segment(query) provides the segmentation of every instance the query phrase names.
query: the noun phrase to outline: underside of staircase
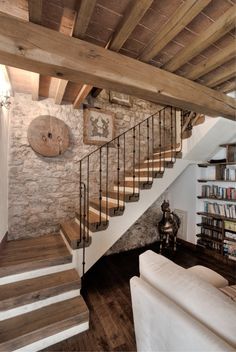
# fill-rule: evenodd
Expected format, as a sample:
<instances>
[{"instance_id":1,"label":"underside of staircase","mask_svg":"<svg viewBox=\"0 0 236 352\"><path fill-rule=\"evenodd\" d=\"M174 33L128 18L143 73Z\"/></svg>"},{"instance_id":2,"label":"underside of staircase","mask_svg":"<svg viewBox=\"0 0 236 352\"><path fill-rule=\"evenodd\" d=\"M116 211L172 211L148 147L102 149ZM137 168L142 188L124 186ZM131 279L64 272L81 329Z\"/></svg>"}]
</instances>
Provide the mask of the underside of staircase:
<instances>
[{"instance_id":1,"label":"underside of staircase","mask_svg":"<svg viewBox=\"0 0 236 352\"><path fill-rule=\"evenodd\" d=\"M119 238L130 225L135 221L135 217L128 215L129 219L120 230L112 220L116 218L122 223L127 210L132 213L137 212L137 217L142 209L135 209L135 204L145 203L146 208L157 198L174 179L188 164L183 160L182 166L177 165L182 156L182 138L188 138L191 134L180 130L179 138L177 131L177 119L181 120L180 128L183 127L183 113L171 109L170 139L164 141L161 131L164 126L163 114L157 113L158 127L158 142L155 146L154 121L154 115L130 129L133 145L131 156L132 162L130 167L125 167L125 138L123 134L115 138L116 151L118 156L116 168L116 177L108 184L108 163L102 166L101 158L102 148L107 148L110 142L96 151L100 156L100 162L97 172L98 191L97 196L89 192L89 170L86 171L87 179L83 179L80 171L80 206L73 219L67 220L60 224L60 233L6 242L0 253L0 351L37 351L84 331L89 328L89 314L88 309L80 293L81 283L79 273L84 273L86 258L86 250L95 247L89 255L93 257L90 266L101 256L102 251L98 239L103 233L110 237L110 233L116 233ZM145 126L146 156L141 157L140 151L135 150L136 145L141 143L140 127ZM173 177L169 177L176 162L178 171ZM143 200L142 195L145 191L150 199ZM88 166L90 155L83 159ZM187 126L190 132L191 127L189 118ZM162 183L167 172L167 183ZM109 247L116 239L105 244ZM120 154L124 156L123 163L120 159ZM101 186L104 177L106 186ZM155 193L159 183L161 188ZM78 260L78 256L82 257L82 261ZM129 208L133 202L134 208ZM123 150L121 139L124 141Z\"/></svg>"}]
</instances>

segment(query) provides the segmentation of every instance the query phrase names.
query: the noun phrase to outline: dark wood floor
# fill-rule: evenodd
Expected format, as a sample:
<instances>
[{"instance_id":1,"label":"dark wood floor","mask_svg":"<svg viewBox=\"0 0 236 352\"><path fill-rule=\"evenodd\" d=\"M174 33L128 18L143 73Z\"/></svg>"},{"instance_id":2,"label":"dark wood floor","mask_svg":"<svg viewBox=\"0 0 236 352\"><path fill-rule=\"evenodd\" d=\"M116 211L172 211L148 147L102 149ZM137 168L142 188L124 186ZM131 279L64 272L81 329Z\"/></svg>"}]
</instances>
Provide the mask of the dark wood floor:
<instances>
[{"instance_id":1,"label":"dark wood floor","mask_svg":"<svg viewBox=\"0 0 236 352\"><path fill-rule=\"evenodd\" d=\"M147 249L151 249L158 252L158 243L152 246L106 257L101 258L96 264L85 276L83 284L83 295L90 311L90 330L51 347L44 351L136 351L135 339L133 327L132 311L130 298L129 281L132 276L139 274L138 269L138 256ZM231 284L236 284L236 273L235 269L228 266L204 255L187 248L180 246L174 255L166 253L166 255L178 264L186 268L197 264L204 265L218 272L228 279Z\"/></svg>"}]
</instances>

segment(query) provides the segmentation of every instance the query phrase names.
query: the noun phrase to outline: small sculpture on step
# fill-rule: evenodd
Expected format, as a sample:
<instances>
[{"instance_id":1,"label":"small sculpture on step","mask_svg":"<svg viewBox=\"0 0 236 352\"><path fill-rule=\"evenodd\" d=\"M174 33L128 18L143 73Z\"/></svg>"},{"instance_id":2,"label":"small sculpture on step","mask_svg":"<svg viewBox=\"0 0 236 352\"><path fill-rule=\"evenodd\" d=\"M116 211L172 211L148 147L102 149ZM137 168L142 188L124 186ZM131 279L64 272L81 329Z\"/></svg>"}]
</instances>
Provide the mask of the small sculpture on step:
<instances>
[{"instance_id":1,"label":"small sculpture on step","mask_svg":"<svg viewBox=\"0 0 236 352\"><path fill-rule=\"evenodd\" d=\"M178 230L180 226L180 220L178 216L173 212L171 212L169 205L169 201L164 201L161 206L161 207L163 214L162 218L158 224L158 228L160 237L160 254L162 251L163 247L170 247L170 242L174 243L173 244L173 250L176 251L176 246L177 236ZM172 241L169 240L174 240Z\"/></svg>"}]
</instances>

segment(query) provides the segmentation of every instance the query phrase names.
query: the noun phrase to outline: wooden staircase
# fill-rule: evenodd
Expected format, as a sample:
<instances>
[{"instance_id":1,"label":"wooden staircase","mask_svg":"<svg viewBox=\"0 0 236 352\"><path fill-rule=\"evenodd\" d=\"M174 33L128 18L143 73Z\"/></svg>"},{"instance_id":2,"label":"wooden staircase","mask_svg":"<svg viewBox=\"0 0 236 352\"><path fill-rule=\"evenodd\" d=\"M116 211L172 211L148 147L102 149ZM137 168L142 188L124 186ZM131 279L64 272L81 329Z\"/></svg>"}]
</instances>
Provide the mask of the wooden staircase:
<instances>
[{"instance_id":1,"label":"wooden staircase","mask_svg":"<svg viewBox=\"0 0 236 352\"><path fill-rule=\"evenodd\" d=\"M85 303L80 294L81 282L78 272L78 266L77 255L82 248L83 258L82 265L85 265L85 248L92 245L93 233L104 231L108 228L111 217L121 217L125 211L126 203L138 202L140 197L140 190L151 190L154 180L163 177L166 169L174 167L176 159L181 158L182 140L181 129L179 139L177 133L177 118L181 123L181 127L186 124L183 119L183 113L174 108L166 108L117 137L112 141L94 151L79 162L80 173L78 183L80 190L80 206L73 219L64 221L60 224L60 234L46 235L42 237L25 239L6 242L5 246L0 253L0 352L13 351L37 351L77 334L89 328L89 313ZM89 170L92 157L96 152L99 156L100 162L97 173L98 194L90 194ZM110 169L108 157L110 145L113 153L117 153L116 177L110 183L108 174ZM127 156L125 150L129 132L131 136L132 149L130 157L132 161L130 166L126 167ZM165 135L167 130L166 124L167 109L171 120L170 128L170 137L168 141ZM102 157L106 151L105 163L102 163ZM141 157L142 151L147 156ZM156 118L157 129L153 118ZM84 165L86 173L82 173Z\"/></svg>"},{"instance_id":2,"label":"wooden staircase","mask_svg":"<svg viewBox=\"0 0 236 352\"><path fill-rule=\"evenodd\" d=\"M88 329L89 313L86 305L80 293L81 281L78 273L73 267L72 256L60 234L55 234L36 238L11 241L7 242L0 253L0 351L3 352L19 350L22 351L36 351L60 341Z\"/></svg>"}]
</instances>

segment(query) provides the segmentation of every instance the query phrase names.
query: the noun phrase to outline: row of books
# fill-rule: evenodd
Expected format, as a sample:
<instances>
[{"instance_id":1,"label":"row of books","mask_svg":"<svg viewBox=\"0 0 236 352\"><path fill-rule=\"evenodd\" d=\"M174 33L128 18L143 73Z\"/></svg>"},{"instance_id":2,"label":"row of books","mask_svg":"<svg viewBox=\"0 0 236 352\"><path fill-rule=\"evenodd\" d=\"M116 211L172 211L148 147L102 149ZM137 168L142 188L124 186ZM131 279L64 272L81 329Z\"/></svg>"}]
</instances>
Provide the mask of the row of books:
<instances>
[{"instance_id":1,"label":"row of books","mask_svg":"<svg viewBox=\"0 0 236 352\"><path fill-rule=\"evenodd\" d=\"M225 168L224 170L223 179L225 180L232 181L236 181L236 169L229 168Z\"/></svg>"},{"instance_id":2,"label":"row of books","mask_svg":"<svg viewBox=\"0 0 236 352\"><path fill-rule=\"evenodd\" d=\"M202 217L202 223L207 225L216 227L220 229L222 228L222 224L223 224L222 220L215 219L204 217Z\"/></svg>"},{"instance_id":3,"label":"row of books","mask_svg":"<svg viewBox=\"0 0 236 352\"><path fill-rule=\"evenodd\" d=\"M236 232L236 222L228 221L229 220L225 221L224 222L224 226L225 230L228 230Z\"/></svg>"},{"instance_id":4,"label":"row of books","mask_svg":"<svg viewBox=\"0 0 236 352\"><path fill-rule=\"evenodd\" d=\"M221 204L208 202L204 202L204 212L210 213L226 217L236 219L236 205L232 204Z\"/></svg>"},{"instance_id":5,"label":"row of books","mask_svg":"<svg viewBox=\"0 0 236 352\"><path fill-rule=\"evenodd\" d=\"M224 255L227 255L230 259L234 259L232 258L233 256L236 260L236 243L234 242L229 241L231 240L224 240L223 251Z\"/></svg>"},{"instance_id":6,"label":"row of books","mask_svg":"<svg viewBox=\"0 0 236 352\"><path fill-rule=\"evenodd\" d=\"M236 240L236 233L232 233L232 232L225 231L225 236L227 239L231 239Z\"/></svg>"},{"instance_id":7,"label":"row of books","mask_svg":"<svg viewBox=\"0 0 236 352\"><path fill-rule=\"evenodd\" d=\"M216 240L222 240L222 232L212 230L204 228L203 226L201 229L201 235L204 236L208 236L208 237L213 239Z\"/></svg>"},{"instance_id":8,"label":"row of books","mask_svg":"<svg viewBox=\"0 0 236 352\"><path fill-rule=\"evenodd\" d=\"M223 199L236 200L236 188L231 187L225 188L226 187L221 187L214 185L203 185L202 188L202 197L210 197L214 198Z\"/></svg>"},{"instance_id":9,"label":"row of books","mask_svg":"<svg viewBox=\"0 0 236 352\"><path fill-rule=\"evenodd\" d=\"M197 242L198 245L205 248L210 249L212 249L220 253L221 253L221 249L222 245L211 241L204 238L199 238Z\"/></svg>"}]
</instances>

